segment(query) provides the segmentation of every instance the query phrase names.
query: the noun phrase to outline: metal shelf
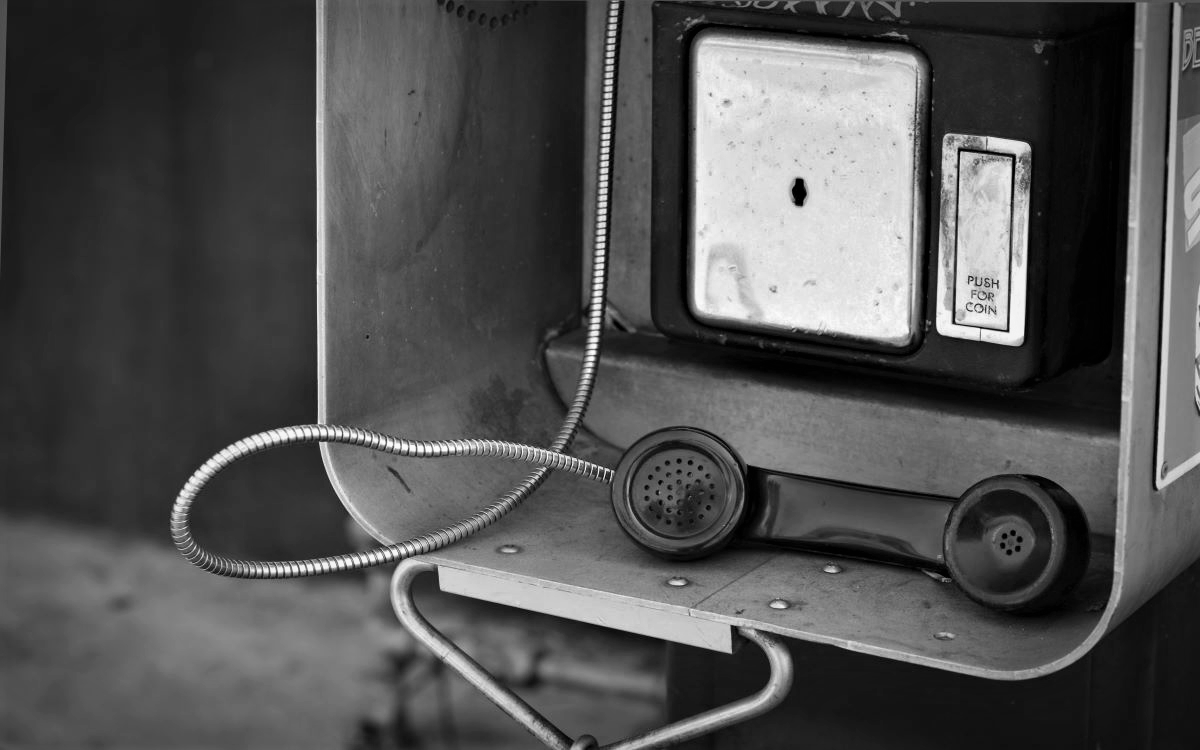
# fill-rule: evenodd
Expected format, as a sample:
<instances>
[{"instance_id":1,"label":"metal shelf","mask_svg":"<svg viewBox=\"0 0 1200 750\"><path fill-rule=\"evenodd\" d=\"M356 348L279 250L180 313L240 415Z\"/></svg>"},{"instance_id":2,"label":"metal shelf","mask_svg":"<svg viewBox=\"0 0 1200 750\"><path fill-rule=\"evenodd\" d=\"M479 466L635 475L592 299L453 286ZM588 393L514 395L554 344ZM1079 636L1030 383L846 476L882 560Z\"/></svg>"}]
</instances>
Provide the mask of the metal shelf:
<instances>
[{"instance_id":1,"label":"metal shelf","mask_svg":"<svg viewBox=\"0 0 1200 750\"><path fill-rule=\"evenodd\" d=\"M1091 573L1070 604L1048 616L1030 618L994 613L968 600L957 588L917 570L779 549L731 548L707 560L679 563L660 560L635 547L622 533L612 515L606 489L566 476L553 477L529 503L496 525L453 546L422 558L436 565L442 589L449 592L720 651L730 651L733 628L744 627L968 674L1015 680L1053 671L1095 629L1107 598L1111 560L1098 555ZM773 609L769 603L780 598L791 604L787 609ZM615 464L616 455L603 450L598 460ZM842 569L835 575L822 570L832 560ZM668 584L672 578L687 579L685 587Z\"/></svg>"}]
</instances>

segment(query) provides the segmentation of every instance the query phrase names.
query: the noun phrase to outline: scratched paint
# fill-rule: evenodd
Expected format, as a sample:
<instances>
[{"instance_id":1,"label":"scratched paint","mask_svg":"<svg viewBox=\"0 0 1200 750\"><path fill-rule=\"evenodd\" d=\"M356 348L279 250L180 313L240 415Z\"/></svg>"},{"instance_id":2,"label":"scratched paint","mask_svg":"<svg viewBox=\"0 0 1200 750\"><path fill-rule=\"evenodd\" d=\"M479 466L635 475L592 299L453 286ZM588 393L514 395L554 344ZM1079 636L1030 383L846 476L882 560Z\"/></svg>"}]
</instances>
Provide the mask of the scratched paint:
<instances>
[{"instance_id":1,"label":"scratched paint","mask_svg":"<svg viewBox=\"0 0 1200 750\"><path fill-rule=\"evenodd\" d=\"M731 243L724 243L712 247L709 254L706 272L707 282L705 286L703 298L705 307L719 307L744 320L757 322L763 320L763 310L755 298L755 287L747 273L747 261L744 250L740 247Z\"/></svg>"}]
</instances>

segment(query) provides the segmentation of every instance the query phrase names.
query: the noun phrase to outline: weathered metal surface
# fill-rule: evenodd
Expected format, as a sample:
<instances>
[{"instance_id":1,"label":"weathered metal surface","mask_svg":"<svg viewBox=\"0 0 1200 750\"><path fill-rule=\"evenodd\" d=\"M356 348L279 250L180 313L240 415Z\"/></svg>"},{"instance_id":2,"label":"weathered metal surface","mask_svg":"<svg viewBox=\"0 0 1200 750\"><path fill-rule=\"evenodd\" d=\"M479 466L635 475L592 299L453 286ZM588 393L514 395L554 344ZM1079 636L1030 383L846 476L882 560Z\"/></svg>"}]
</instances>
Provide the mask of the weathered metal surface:
<instances>
[{"instance_id":1,"label":"weathered metal surface","mask_svg":"<svg viewBox=\"0 0 1200 750\"><path fill-rule=\"evenodd\" d=\"M727 440L751 466L798 475L954 498L976 482L995 474L1024 473L1044 476L1058 482L1082 504L1094 533L1113 534L1119 432L1106 414L1087 409L1069 410L1040 403L980 394L967 395L937 386L923 386L813 368L804 371L746 370L710 350L644 337L613 333L608 336L587 425L598 437L623 447L652 430L667 426L661 420L707 429ZM548 352L549 369L561 393L572 387L580 353L576 336L554 342Z\"/></svg>"},{"instance_id":2,"label":"weathered metal surface","mask_svg":"<svg viewBox=\"0 0 1200 750\"><path fill-rule=\"evenodd\" d=\"M442 566L438 568L439 587L445 592L489 601L526 610L563 617L673 642L731 654L734 647L733 631L729 625L691 616L687 613L653 608L605 597L594 597L590 593L541 585L540 581L512 578L485 569ZM670 586L679 579L665 579L660 585Z\"/></svg>"},{"instance_id":3,"label":"weathered metal surface","mask_svg":"<svg viewBox=\"0 0 1200 750\"><path fill-rule=\"evenodd\" d=\"M954 585L937 581L914 569L852 560L838 560L843 572L834 576L822 570L830 557L766 548L734 547L706 560L669 563L642 551L623 535L613 519L605 488L558 475L527 505L500 523L454 546L420 558L440 567L502 578L526 588L526 599L548 601L564 595L583 595L607 606L555 613L597 624L640 633L647 620L667 621L664 614L759 630L975 675L1009 679L1033 676L1065 657L1095 628L1106 593L1105 555L1097 555L1092 576L1064 608L1051 617L1024 618L992 612L968 600ZM481 586L472 586L472 596L504 603L513 596L509 583L493 597ZM502 554L496 550L505 543L520 546L521 554ZM672 577L686 577L690 585L676 588L665 583ZM786 599L792 606L781 610L770 606L773 600ZM954 632L954 640L936 640L937 632ZM613 462L616 454L606 451L600 458Z\"/></svg>"},{"instance_id":4,"label":"weathered metal surface","mask_svg":"<svg viewBox=\"0 0 1200 750\"><path fill-rule=\"evenodd\" d=\"M1183 476L1161 491L1154 490L1155 462L1155 425L1164 230L1165 183L1163 179L1168 109L1170 7L1139 6L1135 55L1129 233L1129 261L1126 282L1125 353L1122 389L1121 444L1113 591L1105 619L1091 641L1121 621L1200 556L1200 471Z\"/></svg>"},{"instance_id":5,"label":"weathered metal surface","mask_svg":"<svg viewBox=\"0 0 1200 750\"><path fill-rule=\"evenodd\" d=\"M484 28L431 2L320 2L318 9L318 331L319 413L322 421L354 424L409 438L492 437L546 445L562 418L561 407L545 383L538 355L543 336L578 314L581 224L584 6L571 3L538 4L507 25ZM395 541L469 516L526 473L526 468L466 462L406 461L339 446L322 449L329 474L350 514L379 540Z\"/></svg>"},{"instance_id":6,"label":"weathered metal surface","mask_svg":"<svg viewBox=\"0 0 1200 750\"><path fill-rule=\"evenodd\" d=\"M504 522L426 558L439 565L502 576L535 586L572 592L585 592L616 605L633 605L616 609L606 625L614 628L623 619L637 619L639 607L688 617L701 602L779 553L771 550L739 550L694 563L669 563L638 549L619 528L613 516L606 487L556 475L527 504L506 518ZM616 463L615 451L606 448L595 458L606 463ZM501 554L497 548L508 543L522 548L520 554ZM669 578L686 577L688 586L667 585Z\"/></svg>"},{"instance_id":7,"label":"weathered metal surface","mask_svg":"<svg viewBox=\"0 0 1200 750\"><path fill-rule=\"evenodd\" d=\"M652 19L652 2L628 2L624 11L619 87L617 93L617 130L614 136L616 157L614 164L608 297L609 307L626 327L652 331L650 296L651 167ZM588 59L588 112L596 112L599 107L599 77L593 72L600 63L604 20L604 3L588 1L586 44ZM584 169L592 169L596 162L595 145L598 139L598 118L588 116L585 121ZM591 219L580 229L590 239ZM584 264L589 263L591 247L585 243ZM584 210L589 210L593 202L589 193Z\"/></svg>"}]
</instances>

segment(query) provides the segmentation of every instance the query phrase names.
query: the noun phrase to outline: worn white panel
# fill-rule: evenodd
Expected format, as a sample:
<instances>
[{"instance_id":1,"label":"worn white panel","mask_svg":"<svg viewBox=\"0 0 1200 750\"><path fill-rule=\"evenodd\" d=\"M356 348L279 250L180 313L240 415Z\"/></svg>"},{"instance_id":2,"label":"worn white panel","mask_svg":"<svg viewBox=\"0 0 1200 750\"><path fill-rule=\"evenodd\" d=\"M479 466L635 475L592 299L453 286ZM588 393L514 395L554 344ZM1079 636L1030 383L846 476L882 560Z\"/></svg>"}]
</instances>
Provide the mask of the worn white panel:
<instances>
[{"instance_id":1,"label":"worn white panel","mask_svg":"<svg viewBox=\"0 0 1200 750\"><path fill-rule=\"evenodd\" d=\"M971 151L959 151L958 157L957 228L957 250L955 276L954 320L956 324L1006 331L1009 324L1012 196L1013 182L1013 156Z\"/></svg>"},{"instance_id":2,"label":"worn white panel","mask_svg":"<svg viewBox=\"0 0 1200 750\"><path fill-rule=\"evenodd\" d=\"M1029 207L1032 176L1032 151L1029 143L995 137L947 133L943 139L938 291L937 332L943 336L1017 347L1024 343L1026 317Z\"/></svg>"},{"instance_id":3,"label":"worn white panel","mask_svg":"<svg viewBox=\"0 0 1200 750\"><path fill-rule=\"evenodd\" d=\"M704 617L693 617L684 609L646 606L631 599L619 600L597 597L594 592L552 585L543 580L515 578L491 572L483 572L442 565L438 568L440 589L445 592L470 597L628 632L725 653L732 653L735 646L732 626Z\"/></svg>"},{"instance_id":4,"label":"worn white panel","mask_svg":"<svg viewBox=\"0 0 1200 750\"><path fill-rule=\"evenodd\" d=\"M691 139L692 196L688 243L690 309L697 318L712 325L787 334L828 336L897 349L912 345L918 334L923 213L920 186L923 159L920 146L924 127L929 73L923 56L906 46L743 31L710 30L700 33L692 46ZM798 206L793 189L798 179L804 181L803 203Z\"/></svg>"}]
</instances>

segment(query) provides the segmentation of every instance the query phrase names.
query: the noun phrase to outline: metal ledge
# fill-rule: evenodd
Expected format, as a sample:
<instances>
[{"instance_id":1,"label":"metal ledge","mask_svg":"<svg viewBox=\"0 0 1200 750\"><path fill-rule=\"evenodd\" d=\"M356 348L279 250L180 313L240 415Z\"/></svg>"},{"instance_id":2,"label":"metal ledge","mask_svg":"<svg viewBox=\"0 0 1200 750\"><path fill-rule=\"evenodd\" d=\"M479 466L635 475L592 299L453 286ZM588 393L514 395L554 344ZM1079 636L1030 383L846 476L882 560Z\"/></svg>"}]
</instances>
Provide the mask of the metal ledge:
<instances>
[{"instance_id":1,"label":"metal ledge","mask_svg":"<svg viewBox=\"0 0 1200 750\"><path fill-rule=\"evenodd\" d=\"M938 581L918 570L838 558L842 573L822 572L830 558L774 549L733 548L705 561L666 563L634 547L614 522L606 488L565 476L554 476L530 502L500 523L451 547L420 558L437 566L443 590L599 625L727 652L724 640L715 641L712 625L753 629L973 675L999 679L1022 679L1055 671L1097 626L1108 592L1105 570L1111 570L1111 559L1098 554L1090 575L1071 602L1050 616L1030 618L995 613L968 600L955 586ZM617 454L606 450L596 459L612 464ZM769 603L780 598L791 605L786 609L773 609ZM671 578L686 578L688 586L669 585ZM507 545L515 546L519 552L501 551Z\"/></svg>"}]
</instances>

